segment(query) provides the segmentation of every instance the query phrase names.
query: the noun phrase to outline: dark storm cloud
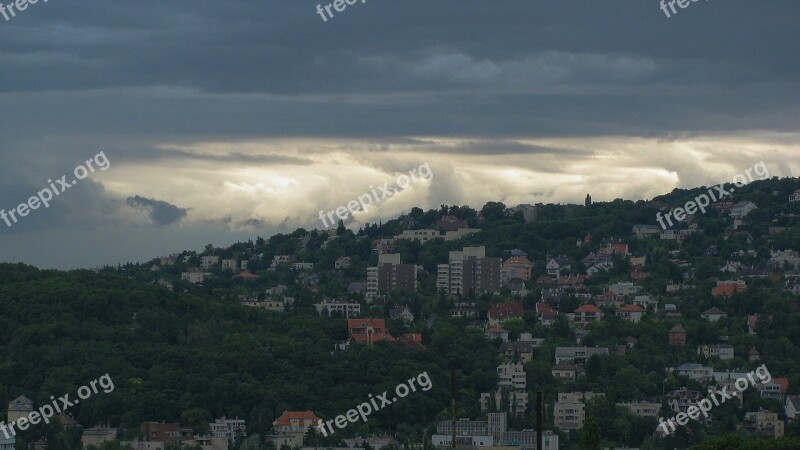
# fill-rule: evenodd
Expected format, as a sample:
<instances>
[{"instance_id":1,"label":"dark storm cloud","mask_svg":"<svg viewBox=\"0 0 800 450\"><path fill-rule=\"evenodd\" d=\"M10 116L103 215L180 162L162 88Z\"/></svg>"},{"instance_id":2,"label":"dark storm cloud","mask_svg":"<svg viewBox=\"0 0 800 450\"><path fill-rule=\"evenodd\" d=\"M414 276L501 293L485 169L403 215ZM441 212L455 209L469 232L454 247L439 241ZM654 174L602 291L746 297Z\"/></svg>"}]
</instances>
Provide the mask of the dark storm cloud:
<instances>
[{"instance_id":1,"label":"dark storm cloud","mask_svg":"<svg viewBox=\"0 0 800 450\"><path fill-rule=\"evenodd\" d=\"M146 210L154 224L159 225L168 225L179 221L187 215L188 209L178 207L167 202L148 198L136 195L136 196L126 198L127 205L136 209Z\"/></svg>"},{"instance_id":2,"label":"dark storm cloud","mask_svg":"<svg viewBox=\"0 0 800 450\"><path fill-rule=\"evenodd\" d=\"M63 133L69 125L126 134L172 134L175 138L197 133L197 137L320 136L404 136L410 133L476 135L584 135L607 134L658 135L675 129L696 132L791 128L798 117L796 96L786 94L800 91L800 61L790 57L800 50L797 16L800 6L795 0L702 2L667 20L654 1L626 0L613 2L544 0L488 3L476 1L373 1L349 8L325 24L314 11L315 3L281 1L261 2L195 0L191 2L151 2L89 1L77 3L50 3L30 9L0 29L4 78L0 92L29 93L52 92L58 105L45 127ZM49 97L20 97L26 105L19 120L28 122ZM177 95L141 95L137 88L174 87L186 90ZM64 118L64 105L73 105L83 113ZM77 95L77 91L108 89L101 95Z\"/></svg>"},{"instance_id":3,"label":"dark storm cloud","mask_svg":"<svg viewBox=\"0 0 800 450\"><path fill-rule=\"evenodd\" d=\"M45 179L61 174L103 149L115 167L101 176L107 184L86 180L50 208L30 217L10 232L50 232L69 242L92 242L67 230L105 228L105 236L130 238L131 249L175 244L157 237L192 235L198 243L227 226L289 231L305 213L286 207L278 220L254 213L225 218L202 216L205 232L187 225L186 233L160 227L150 235L139 226L134 237L124 225L130 208L145 208L155 225L182 221L191 205L177 193L168 199L188 208L133 195L142 192L131 180L151 168L177 171L199 161L207 172L192 172L197 188L220 191L224 180L208 181L213 168L275 169L291 179L290 165L309 172L328 147L304 148L304 152L239 150L236 143L266 139L339 139L357 144L354 159L394 174L420 162L389 160L397 147L420 156L440 156L459 164L459 157L492 159L511 167L531 154L540 172L565 173L570 161L589 161L601 154L590 146L562 148L557 144L527 143L537 138L640 137L664 140L770 132L796 132L800 117L800 3L795 0L698 2L668 20L658 8L658 0L516 0L491 2L474 0L370 0L350 6L325 24L315 12L316 3L293 0L219 0L163 1L84 0L39 2L8 22L0 20L0 207L13 207L37 191ZM470 195L460 172L450 167L438 168L427 199L431 205L459 202ZM628 164L649 164L691 169L695 161L643 161L632 158ZM207 151L192 145L217 142L231 145ZM369 160L368 153L380 155L382 161ZM497 199L509 195L498 187ZM70 264L64 254L58 264Z\"/></svg>"}]
</instances>

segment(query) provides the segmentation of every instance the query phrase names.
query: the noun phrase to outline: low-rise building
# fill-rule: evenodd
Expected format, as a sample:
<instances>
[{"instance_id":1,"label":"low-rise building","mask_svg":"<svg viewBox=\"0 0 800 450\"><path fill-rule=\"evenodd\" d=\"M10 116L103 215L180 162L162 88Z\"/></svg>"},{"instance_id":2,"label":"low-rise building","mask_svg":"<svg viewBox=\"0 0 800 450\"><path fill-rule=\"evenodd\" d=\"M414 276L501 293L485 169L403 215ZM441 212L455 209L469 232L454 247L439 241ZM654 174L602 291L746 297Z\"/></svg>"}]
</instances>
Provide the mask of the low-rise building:
<instances>
[{"instance_id":1,"label":"low-rise building","mask_svg":"<svg viewBox=\"0 0 800 450\"><path fill-rule=\"evenodd\" d=\"M244 419L234 418L236 419L228 419L223 416L221 419L215 419L214 422L209 423L211 430L211 436L226 438L228 442L233 443L237 436L247 436L247 428Z\"/></svg>"},{"instance_id":2,"label":"low-rise building","mask_svg":"<svg viewBox=\"0 0 800 450\"><path fill-rule=\"evenodd\" d=\"M734 347L729 344L713 344L711 345L702 345L698 346L697 350L697 354L704 356L707 358L718 358L721 360L730 360L734 358Z\"/></svg>"},{"instance_id":3,"label":"low-rise building","mask_svg":"<svg viewBox=\"0 0 800 450\"><path fill-rule=\"evenodd\" d=\"M619 282L609 286L608 290L617 295L621 296L632 295L636 295L641 291L642 287L635 285L631 282Z\"/></svg>"},{"instance_id":4,"label":"low-rise building","mask_svg":"<svg viewBox=\"0 0 800 450\"><path fill-rule=\"evenodd\" d=\"M645 312L646 312L644 308L638 305L626 305L616 310L616 315L624 320L629 321L635 323L639 323L641 319Z\"/></svg>"},{"instance_id":5,"label":"low-rise building","mask_svg":"<svg viewBox=\"0 0 800 450\"><path fill-rule=\"evenodd\" d=\"M716 307L713 307L708 309L701 313L701 318L702 318L711 322L715 322L723 318L727 317L727 314L723 311Z\"/></svg>"},{"instance_id":6,"label":"low-rise building","mask_svg":"<svg viewBox=\"0 0 800 450\"><path fill-rule=\"evenodd\" d=\"M566 380L569 381L574 381L581 376L584 372L582 368L567 361L561 361L553 366L551 369L551 376L558 381Z\"/></svg>"},{"instance_id":7,"label":"low-rise building","mask_svg":"<svg viewBox=\"0 0 800 450\"><path fill-rule=\"evenodd\" d=\"M687 377L695 381L706 382L712 379L713 368L694 363L688 363L680 366L676 369L677 375Z\"/></svg>"},{"instance_id":8,"label":"low-rise building","mask_svg":"<svg viewBox=\"0 0 800 450\"><path fill-rule=\"evenodd\" d=\"M84 430L81 439L82 447L86 448L91 445L99 448L104 442L113 441L117 436L117 429L113 428L98 426Z\"/></svg>"},{"instance_id":9,"label":"low-rise building","mask_svg":"<svg viewBox=\"0 0 800 450\"><path fill-rule=\"evenodd\" d=\"M697 391L681 388L681 389L669 392L665 398L666 402L672 410L676 413L686 412L690 406L695 406L703 398L703 394Z\"/></svg>"},{"instance_id":10,"label":"low-rise building","mask_svg":"<svg viewBox=\"0 0 800 450\"><path fill-rule=\"evenodd\" d=\"M784 431L785 425L783 421L778 418L778 414L761 409L759 412L746 412L743 422L743 427L747 430L751 432L763 434L773 438L779 438L784 436Z\"/></svg>"},{"instance_id":11,"label":"low-rise building","mask_svg":"<svg viewBox=\"0 0 800 450\"><path fill-rule=\"evenodd\" d=\"M361 316L361 304L354 302L340 302L323 300L323 302L315 304L315 307L320 315L327 314L329 317L335 314L342 315L340 316L347 318Z\"/></svg>"},{"instance_id":12,"label":"low-rise building","mask_svg":"<svg viewBox=\"0 0 800 450\"><path fill-rule=\"evenodd\" d=\"M202 268L207 270L212 266L218 264L220 259L219 256L216 256L210 255L208 256L202 256L201 259L201 266Z\"/></svg>"},{"instance_id":13,"label":"low-rise building","mask_svg":"<svg viewBox=\"0 0 800 450\"><path fill-rule=\"evenodd\" d=\"M585 347L556 347L555 354L555 365L563 361L567 361L582 366L592 356L596 355L601 356L605 356L609 355L609 348L589 347L583 346Z\"/></svg>"},{"instance_id":14,"label":"low-rise building","mask_svg":"<svg viewBox=\"0 0 800 450\"><path fill-rule=\"evenodd\" d=\"M617 403L617 406L625 407L631 411L635 415L642 417L650 417L654 418L658 417L658 414L661 406L660 403L648 402L628 402L624 403Z\"/></svg>"},{"instance_id":15,"label":"low-rise building","mask_svg":"<svg viewBox=\"0 0 800 450\"><path fill-rule=\"evenodd\" d=\"M596 306L590 304L586 304L581 306L574 311L573 322L575 325L584 327L592 322L600 320L604 317L604 313Z\"/></svg>"}]
</instances>

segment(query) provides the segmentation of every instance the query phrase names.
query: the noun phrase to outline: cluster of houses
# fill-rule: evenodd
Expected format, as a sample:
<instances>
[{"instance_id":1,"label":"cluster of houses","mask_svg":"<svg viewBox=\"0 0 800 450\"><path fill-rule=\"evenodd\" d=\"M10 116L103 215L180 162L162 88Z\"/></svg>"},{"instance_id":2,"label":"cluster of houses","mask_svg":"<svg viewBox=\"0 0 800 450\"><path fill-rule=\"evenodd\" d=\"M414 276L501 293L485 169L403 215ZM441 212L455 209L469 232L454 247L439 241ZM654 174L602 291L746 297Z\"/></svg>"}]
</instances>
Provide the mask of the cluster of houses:
<instances>
[{"instance_id":1,"label":"cluster of houses","mask_svg":"<svg viewBox=\"0 0 800 450\"><path fill-rule=\"evenodd\" d=\"M247 434L245 419L229 419L223 416L208 424L208 433L197 434L189 427L182 426L177 423L155 422L143 422L137 433L127 433L133 436L132 440L123 440L122 429L100 425L82 429L81 443L83 448L90 446L98 448L106 442L119 441L120 445L129 445L135 450L162 450L172 445L198 446L203 450L227 450L233 446L236 439L244 438ZM22 395L8 404L8 422L16 421L35 412L35 406L33 401ZM56 419L63 427L82 427L77 421L62 412ZM16 435L9 438L0 435L0 441L4 449L16 450ZM48 446L44 440L32 444L38 450L44 450Z\"/></svg>"}]
</instances>

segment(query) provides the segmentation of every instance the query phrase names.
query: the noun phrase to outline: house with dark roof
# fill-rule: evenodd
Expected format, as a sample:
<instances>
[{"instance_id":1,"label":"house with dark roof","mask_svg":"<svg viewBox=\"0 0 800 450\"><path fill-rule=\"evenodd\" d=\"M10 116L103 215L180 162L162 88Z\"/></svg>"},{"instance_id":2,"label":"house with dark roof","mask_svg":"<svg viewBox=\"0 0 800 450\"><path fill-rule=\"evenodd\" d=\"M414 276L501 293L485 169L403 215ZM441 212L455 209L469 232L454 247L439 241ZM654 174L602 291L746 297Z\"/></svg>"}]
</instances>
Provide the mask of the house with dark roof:
<instances>
[{"instance_id":1,"label":"house with dark roof","mask_svg":"<svg viewBox=\"0 0 800 450\"><path fill-rule=\"evenodd\" d=\"M716 322L722 318L727 317L727 314L723 311L716 307L712 307L702 313L701 316L702 318L711 322Z\"/></svg>"},{"instance_id":2,"label":"house with dark roof","mask_svg":"<svg viewBox=\"0 0 800 450\"><path fill-rule=\"evenodd\" d=\"M675 346L684 347L686 344L686 332L680 323L678 324L668 331L668 342L670 346Z\"/></svg>"},{"instance_id":3,"label":"house with dark roof","mask_svg":"<svg viewBox=\"0 0 800 450\"><path fill-rule=\"evenodd\" d=\"M520 341L513 342L507 341L502 343L498 349L500 356L510 361L515 359L515 357L519 357L519 360L524 363L531 361L533 358L533 343Z\"/></svg>"},{"instance_id":4,"label":"house with dark roof","mask_svg":"<svg viewBox=\"0 0 800 450\"><path fill-rule=\"evenodd\" d=\"M26 417L33 411L34 402L23 395L22 395L8 403L7 422L10 423L19 419L19 418Z\"/></svg>"},{"instance_id":5,"label":"house with dark roof","mask_svg":"<svg viewBox=\"0 0 800 450\"><path fill-rule=\"evenodd\" d=\"M558 381L566 380L570 381L574 381L584 373L584 370L580 367L567 361L562 361L552 366L551 371L551 375Z\"/></svg>"},{"instance_id":6,"label":"house with dark roof","mask_svg":"<svg viewBox=\"0 0 800 450\"><path fill-rule=\"evenodd\" d=\"M800 395L789 395L785 397L784 405L784 409L786 417L790 420L793 420L800 417Z\"/></svg>"}]
</instances>

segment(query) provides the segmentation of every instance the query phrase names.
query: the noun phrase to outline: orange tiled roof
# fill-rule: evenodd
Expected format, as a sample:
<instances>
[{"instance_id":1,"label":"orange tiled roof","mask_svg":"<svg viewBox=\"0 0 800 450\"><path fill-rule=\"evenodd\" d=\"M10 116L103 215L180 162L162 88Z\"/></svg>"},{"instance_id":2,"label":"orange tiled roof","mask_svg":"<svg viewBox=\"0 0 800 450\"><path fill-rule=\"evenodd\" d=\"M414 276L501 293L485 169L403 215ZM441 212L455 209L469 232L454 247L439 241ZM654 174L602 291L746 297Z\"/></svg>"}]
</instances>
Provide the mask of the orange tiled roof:
<instances>
[{"instance_id":1,"label":"orange tiled roof","mask_svg":"<svg viewBox=\"0 0 800 450\"><path fill-rule=\"evenodd\" d=\"M626 305L628 306L624 306L617 309L617 312L645 312L646 310L640 306L638 305Z\"/></svg>"},{"instance_id":2,"label":"orange tiled roof","mask_svg":"<svg viewBox=\"0 0 800 450\"><path fill-rule=\"evenodd\" d=\"M306 420L312 420L313 423L317 423L319 419L312 411L284 411L280 417L274 422L274 425L279 427L282 426L290 426L292 420L297 420L301 421Z\"/></svg>"},{"instance_id":3,"label":"orange tiled roof","mask_svg":"<svg viewBox=\"0 0 800 450\"><path fill-rule=\"evenodd\" d=\"M601 310L595 306L590 304L585 304L578 308L574 311L575 313L590 312L601 312Z\"/></svg>"}]
</instances>

